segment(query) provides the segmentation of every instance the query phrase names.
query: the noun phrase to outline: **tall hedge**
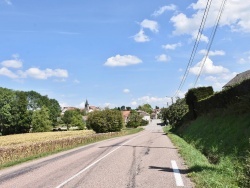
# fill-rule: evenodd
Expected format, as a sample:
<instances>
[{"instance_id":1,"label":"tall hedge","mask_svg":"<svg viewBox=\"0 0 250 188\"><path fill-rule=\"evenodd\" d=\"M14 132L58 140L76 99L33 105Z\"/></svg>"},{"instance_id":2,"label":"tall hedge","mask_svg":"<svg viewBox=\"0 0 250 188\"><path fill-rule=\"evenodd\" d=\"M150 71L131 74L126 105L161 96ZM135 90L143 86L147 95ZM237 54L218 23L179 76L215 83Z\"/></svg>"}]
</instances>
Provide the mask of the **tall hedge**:
<instances>
[{"instance_id":1,"label":"tall hedge","mask_svg":"<svg viewBox=\"0 0 250 188\"><path fill-rule=\"evenodd\" d=\"M198 115L200 115L208 112L214 109L221 109L226 108L232 104L238 103L241 99L243 97L249 96L250 94L250 79L248 79L237 85L233 87L222 90L224 91L219 92L208 98L204 100L201 100L197 102L195 107L197 111Z\"/></svg>"},{"instance_id":2,"label":"tall hedge","mask_svg":"<svg viewBox=\"0 0 250 188\"><path fill-rule=\"evenodd\" d=\"M212 95L213 95L214 92L212 87L210 86L208 87L201 87L189 89L190 90L186 93L185 100L186 98L186 103L189 107L189 111L192 115L194 119L195 118L197 117L197 108L196 110L197 103L198 101L206 98Z\"/></svg>"},{"instance_id":3,"label":"tall hedge","mask_svg":"<svg viewBox=\"0 0 250 188\"><path fill-rule=\"evenodd\" d=\"M122 129L123 125L123 120L122 115L120 111L116 110L104 109L106 110L92 112L88 114L87 124L87 128L92 129L96 132L99 133L114 132L119 131Z\"/></svg>"}]
</instances>

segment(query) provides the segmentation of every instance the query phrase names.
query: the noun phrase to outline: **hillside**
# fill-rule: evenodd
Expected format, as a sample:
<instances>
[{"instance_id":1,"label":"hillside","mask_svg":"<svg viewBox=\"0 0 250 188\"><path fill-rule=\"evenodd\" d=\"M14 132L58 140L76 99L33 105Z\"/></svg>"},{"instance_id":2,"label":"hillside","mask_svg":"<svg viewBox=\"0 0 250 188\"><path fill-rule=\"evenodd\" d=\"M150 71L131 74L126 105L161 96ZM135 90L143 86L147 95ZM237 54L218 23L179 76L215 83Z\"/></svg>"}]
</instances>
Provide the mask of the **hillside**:
<instances>
[{"instance_id":1,"label":"hillside","mask_svg":"<svg viewBox=\"0 0 250 188\"><path fill-rule=\"evenodd\" d=\"M250 152L249 154L250 146L250 115L249 113L242 115L233 115L218 113L212 114L199 117L187 125L181 127L176 131L184 140L203 154L207 158L206 164L207 168L203 168L201 172L197 174L193 174L194 180L197 184L198 187L222 187L226 186L231 187L250 187ZM191 158L188 166L193 165L194 158Z\"/></svg>"}]
</instances>

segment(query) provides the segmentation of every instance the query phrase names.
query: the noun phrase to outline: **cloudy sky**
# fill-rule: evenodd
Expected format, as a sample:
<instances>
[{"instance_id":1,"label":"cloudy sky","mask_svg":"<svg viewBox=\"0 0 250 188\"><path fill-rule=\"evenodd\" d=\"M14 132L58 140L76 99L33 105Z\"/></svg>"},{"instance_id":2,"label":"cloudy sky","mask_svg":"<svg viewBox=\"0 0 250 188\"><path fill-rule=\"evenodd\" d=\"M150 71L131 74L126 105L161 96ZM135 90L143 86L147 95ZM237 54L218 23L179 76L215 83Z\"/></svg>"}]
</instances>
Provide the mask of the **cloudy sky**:
<instances>
[{"instance_id":1,"label":"cloudy sky","mask_svg":"<svg viewBox=\"0 0 250 188\"><path fill-rule=\"evenodd\" d=\"M155 1L149 0L54 0L35 1L31 0L0 0L0 87L16 90L28 91L33 90L58 100L61 106L69 106L82 107L87 99L91 105L103 107L107 106L112 107L125 105L134 108L141 104L148 103L162 107L167 105L176 93L182 98L188 89L194 87L194 82L198 79L196 86L213 86L215 91L220 91L223 85L237 74L250 69L250 1L227 0L218 28L213 41L211 37L219 12L222 1L212 0L203 31L200 35L200 41L193 60L189 63L207 2L207 0L159 0ZM180 91L178 89L183 78L188 64L190 67ZM199 80L197 77L203 65L203 67ZM208 48L211 43L211 47L208 54Z\"/></svg>"}]
</instances>

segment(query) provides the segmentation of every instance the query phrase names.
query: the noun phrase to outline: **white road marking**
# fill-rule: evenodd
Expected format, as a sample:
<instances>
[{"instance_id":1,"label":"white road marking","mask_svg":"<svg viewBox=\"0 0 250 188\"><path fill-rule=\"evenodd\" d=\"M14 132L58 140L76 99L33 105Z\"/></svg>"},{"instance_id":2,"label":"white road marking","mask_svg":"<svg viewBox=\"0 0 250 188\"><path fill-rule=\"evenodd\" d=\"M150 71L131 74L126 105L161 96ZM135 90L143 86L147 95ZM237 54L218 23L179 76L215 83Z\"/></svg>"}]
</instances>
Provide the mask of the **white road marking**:
<instances>
[{"instance_id":1,"label":"white road marking","mask_svg":"<svg viewBox=\"0 0 250 188\"><path fill-rule=\"evenodd\" d=\"M174 176L176 181L176 185L179 186L184 186L180 173L179 169L178 168L177 164L175 160L171 160L172 168L173 168Z\"/></svg>"},{"instance_id":2,"label":"white road marking","mask_svg":"<svg viewBox=\"0 0 250 188\"><path fill-rule=\"evenodd\" d=\"M111 154L115 151L117 150L129 142L139 137L145 135L143 134L147 134L145 133L140 135L139 135L127 141L118 147L108 153L102 157L91 164L83 169L73 176L62 183L55 188L60 188L75 178L90 168L105 158Z\"/></svg>"}]
</instances>

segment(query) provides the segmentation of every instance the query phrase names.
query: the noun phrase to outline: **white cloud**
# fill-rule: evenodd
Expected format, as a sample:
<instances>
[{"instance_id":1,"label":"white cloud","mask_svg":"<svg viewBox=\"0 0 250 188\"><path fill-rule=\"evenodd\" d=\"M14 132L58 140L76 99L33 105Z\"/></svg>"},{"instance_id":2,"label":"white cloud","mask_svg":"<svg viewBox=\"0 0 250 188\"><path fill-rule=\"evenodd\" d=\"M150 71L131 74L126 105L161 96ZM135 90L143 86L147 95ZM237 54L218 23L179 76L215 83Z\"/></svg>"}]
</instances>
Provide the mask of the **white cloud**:
<instances>
[{"instance_id":1,"label":"white cloud","mask_svg":"<svg viewBox=\"0 0 250 188\"><path fill-rule=\"evenodd\" d=\"M124 89L123 92L126 93L130 93L130 90L128 89Z\"/></svg>"},{"instance_id":2,"label":"white cloud","mask_svg":"<svg viewBox=\"0 0 250 188\"><path fill-rule=\"evenodd\" d=\"M157 22L152 20L144 19L140 24L142 28L146 28L151 30L151 31L156 33L156 32L160 31L158 29L159 27Z\"/></svg>"},{"instance_id":3,"label":"white cloud","mask_svg":"<svg viewBox=\"0 0 250 188\"><path fill-rule=\"evenodd\" d=\"M209 51L209 54L207 55L212 56L220 56L218 55L223 56L225 55L225 52L221 50L217 50L213 51ZM204 50L201 50L200 49L199 54L206 55L207 54L207 50L203 49Z\"/></svg>"},{"instance_id":4,"label":"white cloud","mask_svg":"<svg viewBox=\"0 0 250 188\"><path fill-rule=\"evenodd\" d=\"M167 62L171 60L172 59L168 56L164 54L162 54L160 55L155 57L158 62Z\"/></svg>"},{"instance_id":5,"label":"white cloud","mask_svg":"<svg viewBox=\"0 0 250 188\"><path fill-rule=\"evenodd\" d=\"M208 57L207 56L205 63L203 67L202 74L218 74L227 73L230 71L222 66L218 66L214 65L212 60ZM201 60L203 61L198 62L194 67L190 68L190 72L196 75L198 75L200 71L202 65L204 61L205 57Z\"/></svg>"},{"instance_id":6,"label":"white cloud","mask_svg":"<svg viewBox=\"0 0 250 188\"><path fill-rule=\"evenodd\" d=\"M77 84L81 83L80 82L79 80L75 79L73 82Z\"/></svg>"},{"instance_id":7,"label":"white cloud","mask_svg":"<svg viewBox=\"0 0 250 188\"><path fill-rule=\"evenodd\" d=\"M37 79L46 79L50 77L55 77L66 78L68 77L68 73L67 70L61 69L54 69L56 70L50 69L41 70L38 68L30 68L24 72L23 71L19 71L19 73L21 76L22 77L31 77Z\"/></svg>"},{"instance_id":8,"label":"white cloud","mask_svg":"<svg viewBox=\"0 0 250 188\"><path fill-rule=\"evenodd\" d=\"M229 26L232 31L250 32L250 1L245 1L247 2L242 3L238 0L228 0L226 4L225 8L220 21L220 26ZM188 34L194 37L196 37L197 32L199 28L206 5L206 0L198 0L197 3L192 3L189 8L193 9L194 13L189 17L183 13L178 14L173 16L170 20L175 28L172 34L179 35ZM214 25L221 5L221 1L213 1L210 8L208 16L206 21L205 28L212 28ZM201 40L206 41L208 37L202 36L204 38Z\"/></svg>"},{"instance_id":9,"label":"white cloud","mask_svg":"<svg viewBox=\"0 0 250 188\"><path fill-rule=\"evenodd\" d=\"M170 4L172 5L160 7L159 9L152 14L152 16L156 16L155 17L162 15L164 12L169 10L172 11L176 10L176 6L174 4Z\"/></svg>"},{"instance_id":10,"label":"white cloud","mask_svg":"<svg viewBox=\"0 0 250 188\"><path fill-rule=\"evenodd\" d=\"M181 47L183 45L180 43L176 43L174 44L170 44L162 45L162 48L166 50L174 50L178 47Z\"/></svg>"},{"instance_id":11,"label":"white cloud","mask_svg":"<svg viewBox=\"0 0 250 188\"><path fill-rule=\"evenodd\" d=\"M109 66L113 67L118 66L126 66L133 65L137 64L142 63L142 60L135 56L131 55L126 55L122 56L118 54L119 55L117 55L113 57L108 58L106 62L104 64L105 66Z\"/></svg>"},{"instance_id":12,"label":"white cloud","mask_svg":"<svg viewBox=\"0 0 250 188\"><path fill-rule=\"evenodd\" d=\"M146 35L145 34L143 29L142 29L134 36L133 37L136 42L146 42L150 41L149 37Z\"/></svg>"},{"instance_id":13,"label":"white cloud","mask_svg":"<svg viewBox=\"0 0 250 188\"><path fill-rule=\"evenodd\" d=\"M205 81L208 83L205 85L212 85L214 89L218 91L221 90L224 85L234 77L238 74L235 72L229 72L227 73L223 73L218 75L212 76L211 75L206 77L205 76Z\"/></svg>"},{"instance_id":14,"label":"white cloud","mask_svg":"<svg viewBox=\"0 0 250 188\"><path fill-rule=\"evenodd\" d=\"M16 54L12 55L13 57L13 59L9 60L5 60L1 62L1 65L5 67L12 68L21 68L22 66L22 61L20 60L18 55Z\"/></svg>"},{"instance_id":15,"label":"white cloud","mask_svg":"<svg viewBox=\"0 0 250 188\"><path fill-rule=\"evenodd\" d=\"M17 75L11 71L7 68L6 67L2 67L0 70L0 75L6 76L10 78L14 79L18 78L18 75Z\"/></svg>"},{"instance_id":16,"label":"white cloud","mask_svg":"<svg viewBox=\"0 0 250 188\"><path fill-rule=\"evenodd\" d=\"M136 101L132 101L131 104L131 105L135 107L136 105L137 107L137 102Z\"/></svg>"},{"instance_id":17,"label":"white cloud","mask_svg":"<svg viewBox=\"0 0 250 188\"><path fill-rule=\"evenodd\" d=\"M6 4L11 5L12 5L12 4L11 0L4 0Z\"/></svg>"},{"instance_id":18,"label":"white cloud","mask_svg":"<svg viewBox=\"0 0 250 188\"><path fill-rule=\"evenodd\" d=\"M237 62L239 64L243 64L241 65L250 63L250 51L249 51L247 52L246 52L241 55L242 57L239 58Z\"/></svg>"},{"instance_id":19,"label":"white cloud","mask_svg":"<svg viewBox=\"0 0 250 188\"><path fill-rule=\"evenodd\" d=\"M167 101L170 105L171 101L171 98L165 97L161 97L151 96L145 95L147 96L140 97L136 99L135 98L131 104L132 106L136 106L146 104L148 103L149 104L154 108L155 106L166 107L167 105Z\"/></svg>"}]
</instances>

